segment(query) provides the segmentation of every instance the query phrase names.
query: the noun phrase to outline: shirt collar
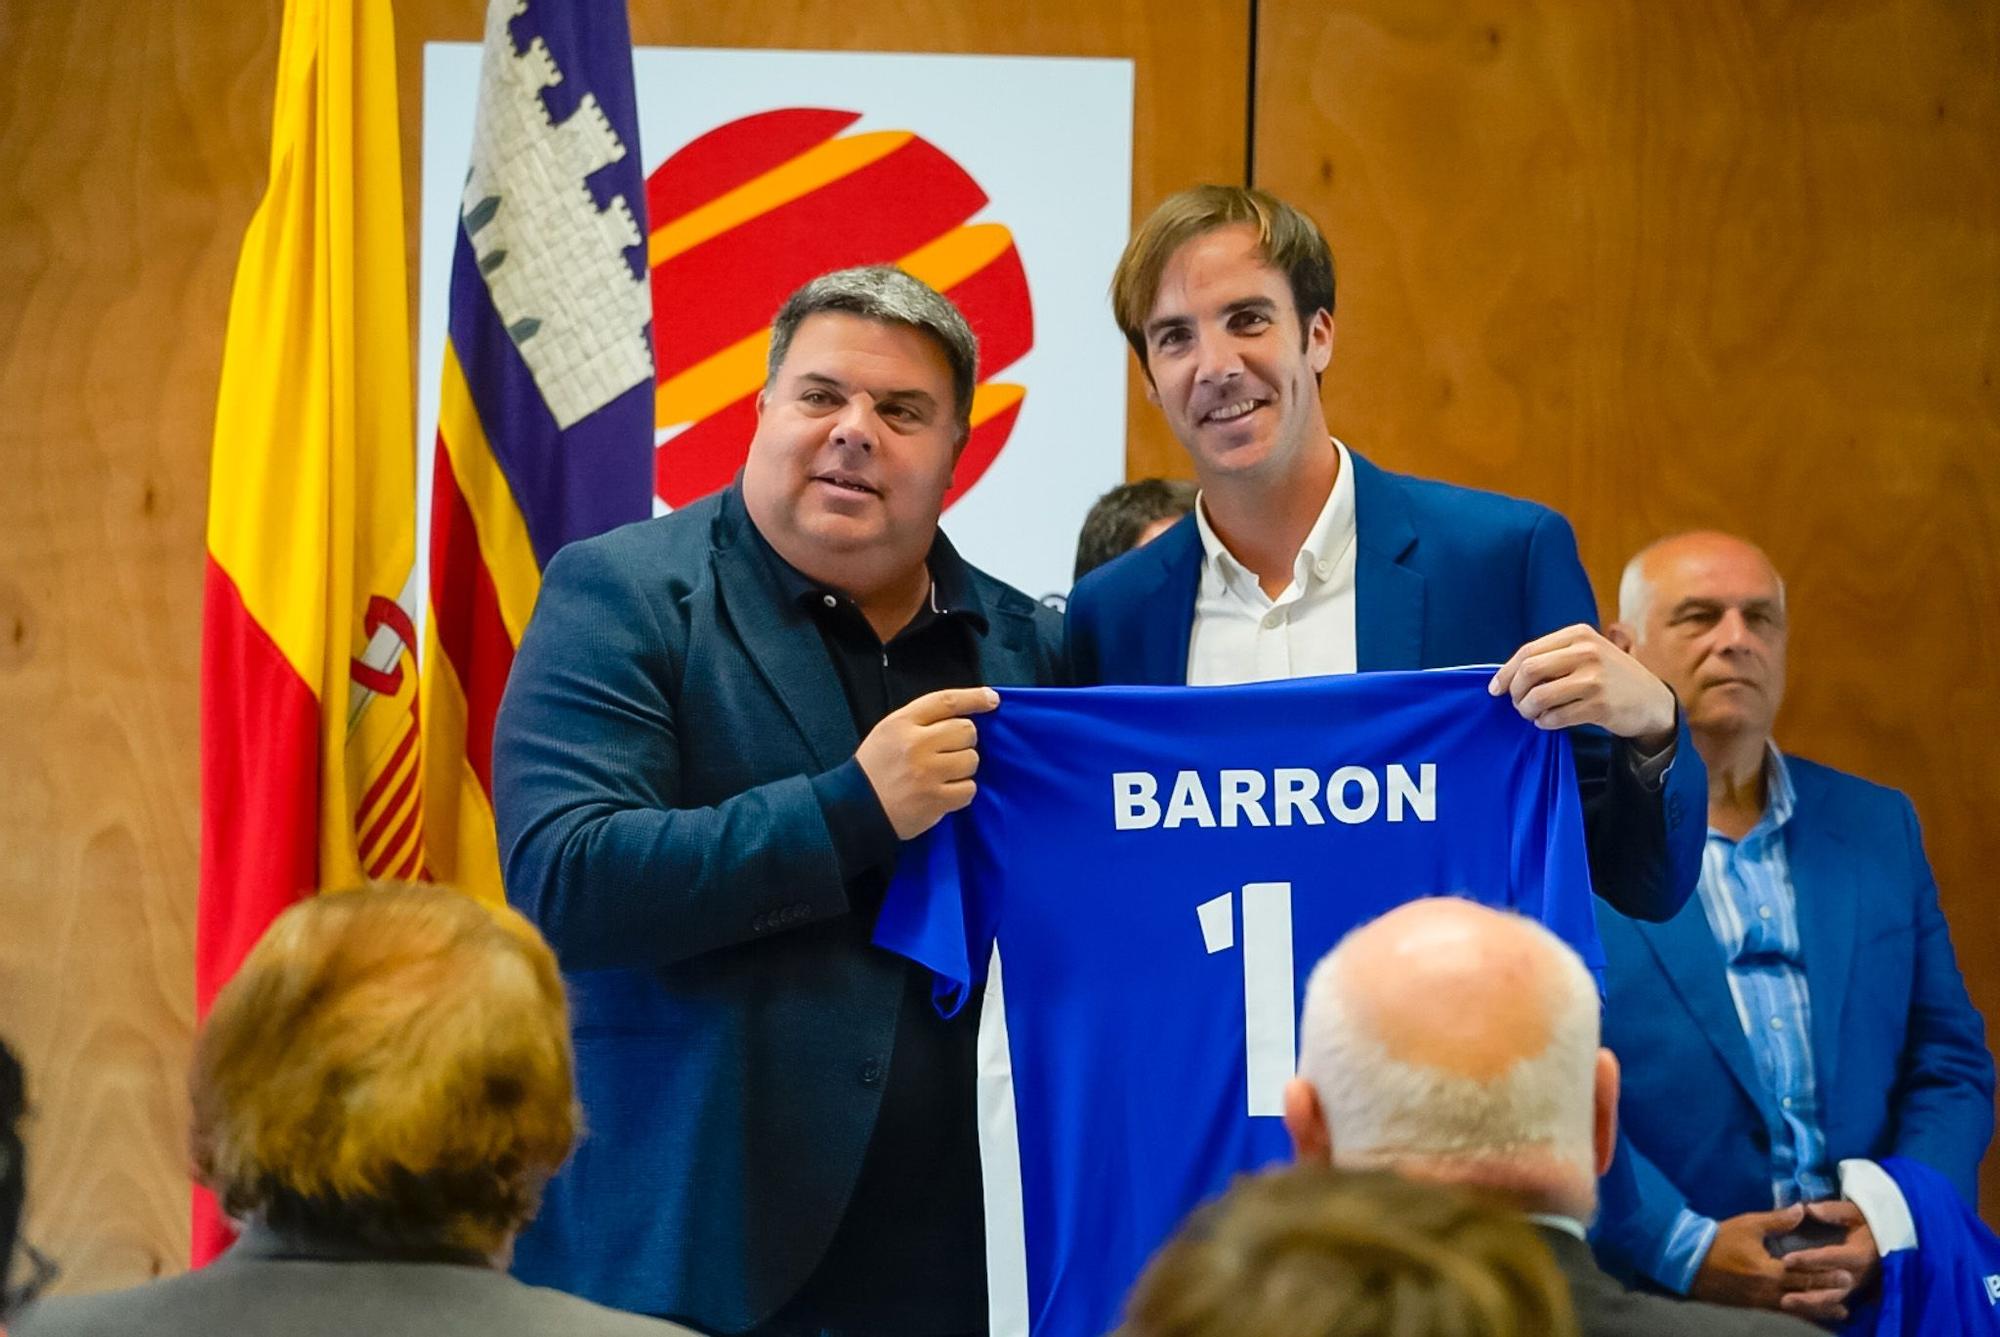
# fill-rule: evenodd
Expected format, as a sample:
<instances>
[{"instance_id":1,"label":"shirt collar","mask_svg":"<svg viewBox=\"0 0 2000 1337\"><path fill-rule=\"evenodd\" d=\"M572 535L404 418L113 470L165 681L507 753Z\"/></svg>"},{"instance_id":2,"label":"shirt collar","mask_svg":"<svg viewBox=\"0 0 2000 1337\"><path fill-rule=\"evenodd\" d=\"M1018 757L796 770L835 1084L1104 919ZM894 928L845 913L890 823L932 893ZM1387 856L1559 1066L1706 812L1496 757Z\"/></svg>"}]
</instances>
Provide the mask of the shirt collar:
<instances>
[{"instance_id":1,"label":"shirt collar","mask_svg":"<svg viewBox=\"0 0 2000 1337\"><path fill-rule=\"evenodd\" d=\"M1531 1223L1549 1228L1574 1237L1580 1241L1587 1241L1587 1234L1585 1226L1574 1218L1564 1215L1551 1213L1527 1213L1527 1220Z\"/></svg>"},{"instance_id":2,"label":"shirt collar","mask_svg":"<svg viewBox=\"0 0 2000 1337\"><path fill-rule=\"evenodd\" d=\"M983 633L988 627L987 612L973 580L970 568L941 530L937 532L927 560L931 581L927 604L932 615L963 615ZM810 610L830 597L847 600L846 593L813 580L784 559L752 522L747 527L783 597L793 605Z\"/></svg>"},{"instance_id":3,"label":"shirt collar","mask_svg":"<svg viewBox=\"0 0 2000 1337\"><path fill-rule=\"evenodd\" d=\"M1330 438L1338 457L1338 468L1332 491L1304 542L1294 562L1294 580L1302 590L1317 580L1320 584L1332 578L1354 541L1356 532L1353 468L1350 452L1337 438ZM1197 495L1195 509L1196 524L1207 564L1227 581L1247 579L1255 584L1255 576L1228 550L1207 519L1204 492Z\"/></svg>"},{"instance_id":4,"label":"shirt collar","mask_svg":"<svg viewBox=\"0 0 2000 1337\"><path fill-rule=\"evenodd\" d=\"M1795 792L1784 756L1774 742L1767 742L1767 756L1766 775L1767 795L1765 821L1774 829L1782 828L1789 820L1795 807Z\"/></svg>"},{"instance_id":5,"label":"shirt collar","mask_svg":"<svg viewBox=\"0 0 2000 1337\"><path fill-rule=\"evenodd\" d=\"M1795 792L1783 754L1774 742L1767 741L1764 777L1766 791L1764 812L1759 819L1737 844L1746 845L1774 836L1780 832L1791 817L1795 806ZM1720 834L1710 827L1710 835L1720 838Z\"/></svg>"}]
</instances>

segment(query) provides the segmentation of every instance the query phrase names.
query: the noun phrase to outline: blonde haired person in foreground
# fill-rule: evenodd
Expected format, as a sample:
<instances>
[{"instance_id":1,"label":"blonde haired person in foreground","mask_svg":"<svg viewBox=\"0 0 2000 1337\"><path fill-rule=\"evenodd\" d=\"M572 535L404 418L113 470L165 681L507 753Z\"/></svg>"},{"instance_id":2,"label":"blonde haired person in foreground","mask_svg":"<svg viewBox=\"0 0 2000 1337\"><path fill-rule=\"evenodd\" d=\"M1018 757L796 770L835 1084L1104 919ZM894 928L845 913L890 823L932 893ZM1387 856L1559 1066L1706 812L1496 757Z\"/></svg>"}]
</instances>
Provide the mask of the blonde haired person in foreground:
<instances>
[{"instance_id":1,"label":"blonde haired person in foreground","mask_svg":"<svg viewBox=\"0 0 2000 1337\"><path fill-rule=\"evenodd\" d=\"M1408 903L1349 933L1312 972L1299 1031L1299 1074L1286 1089L1285 1118L1300 1161L1395 1171L1409 1178L1473 1188L1518 1211L1534 1226L1566 1277L1583 1337L1810 1337L1815 1328L1791 1318L1630 1292L1598 1267L1583 1235L1596 1207L1597 1181L1614 1153L1619 1065L1599 1043L1599 1001L1595 980L1573 950L1535 921L1458 899L1433 897Z\"/></svg>"},{"instance_id":2,"label":"blonde haired person in foreground","mask_svg":"<svg viewBox=\"0 0 2000 1337\"><path fill-rule=\"evenodd\" d=\"M210 1334L369 1337L537 1334L626 1337L686 1331L520 1283L504 1272L514 1236L534 1212L541 1187L567 1154L577 1130L566 1007L555 959L532 927L511 909L491 909L447 889L385 886L315 897L278 917L219 996L198 1039L191 1078L194 1169L243 1229L239 1243L206 1269L116 1293L51 1301L31 1311L15 1330L20 1337Z\"/></svg>"},{"instance_id":3,"label":"blonde haired person in foreground","mask_svg":"<svg viewBox=\"0 0 2000 1337\"><path fill-rule=\"evenodd\" d=\"M1197 1212L1147 1267L1132 1295L1121 1337L1570 1337L1577 1332L1564 1278L1531 1227L1516 1214L1444 1185L1422 1184L1380 1172L1346 1172L1313 1165L1243 1178L1222 1198Z\"/></svg>"}]
</instances>

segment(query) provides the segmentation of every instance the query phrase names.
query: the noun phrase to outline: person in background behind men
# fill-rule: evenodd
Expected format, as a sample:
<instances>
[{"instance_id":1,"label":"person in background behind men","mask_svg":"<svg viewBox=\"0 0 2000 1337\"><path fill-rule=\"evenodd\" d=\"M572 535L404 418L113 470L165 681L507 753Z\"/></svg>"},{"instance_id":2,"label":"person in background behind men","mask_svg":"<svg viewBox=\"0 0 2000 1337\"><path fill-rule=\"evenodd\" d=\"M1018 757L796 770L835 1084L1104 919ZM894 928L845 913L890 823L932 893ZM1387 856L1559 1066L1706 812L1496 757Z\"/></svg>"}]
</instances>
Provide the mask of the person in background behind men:
<instances>
[{"instance_id":1,"label":"person in background behind men","mask_svg":"<svg viewBox=\"0 0 2000 1337\"><path fill-rule=\"evenodd\" d=\"M1231 186L1200 186L1168 198L1133 234L1113 279L1114 314L1145 372L1147 392L1190 455L1202 492L1194 514L1145 547L1089 574L1071 590L1066 619L1068 668L1076 684L1224 684L1343 672L1502 663L1489 687L1542 729L1567 728L1574 747L1594 887L1608 903L1645 918L1669 918L1689 896L1699 871L1701 764L1681 739L1673 692L1596 630L1596 605L1567 521L1538 504L1385 472L1327 434L1318 387L1333 352L1334 267L1328 244L1308 217L1264 192Z\"/></svg>"},{"instance_id":2,"label":"person in background behind men","mask_svg":"<svg viewBox=\"0 0 2000 1337\"><path fill-rule=\"evenodd\" d=\"M1978 1166L1993 1130L1994 1067L1952 949L1912 804L1903 794L1782 752L1772 736L1785 685L1788 612L1784 582L1759 548L1731 535L1703 531L1663 539L1633 557L1624 571L1614 638L1675 688L1708 772L1707 841L1699 894L1676 918L1655 926L1600 914L1607 964L1607 1041L1626 1063L1625 1147L1606 1185L1600 1251L1673 1290L1729 1304L1772 1307L1835 1321L1876 1271L1883 1232L1908 1219L1899 1192L1873 1161L1896 1154L1938 1170L1975 1204ZM1786 1248L1819 1241L1779 1262L1766 1246L1778 1238Z\"/></svg>"},{"instance_id":3,"label":"person in background behind men","mask_svg":"<svg viewBox=\"0 0 2000 1337\"><path fill-rule=\"evenodd\" d=\"M666 1337L684 1330L522 1284L504 1272L512 1239L535 1210L538 1191L572 1147L576 1117L564 993L553 956L522 917L443 888L384 886L313 897L279 915L219 994L197 1041L190 1084L195 1168L243 1230L237 1244L206 1268L118 1292L45 1301L28 1310L18 1337L352 1337L544 1337Z\"/></svg>"},{"instance_id":4,"label":"person in background behind men","mask_svg":"<svg viewBox=\"0 0 2000 1337\"><path fill-rule=\"evenodd\" d=\"M1072 579L1080 580L1085 574L1124 554L1153 540L1193 509L1198 491L1193 483L1179 479L1147 478L1122 484L1106 492L1090 509L1080 531Z\"/></svg>"},{"instance_id":5,"label":"person in background behind men","mask_svg":"<svg viewBox=\"0 0 2000 1337\"><path fill-rule=\"evenodd\" d=\"M1299 1075L1285 1089L1285 1120L1300 1161L1389 1170L1414 1178L1474 1188L1527 1215L1566 1275L1583 1337L1810 1337L1812 1326L1782 1315L1755 1313L1630 1292L1598 1267L1583 1236L1595 1208L1597 1178L1614 1152L1619 1076L1618 1061L1600 1045L1597 983L1576 953L1539 923L1456 898L1413 900L1348 934L1310 975L1299 1033Z\"/></svg>"},{"instance_id":6,"label":"person in background behind men","mask_svg":"<svg viewBox=\"0 0 2000 1337\"><path fill-rule=\"evenodd\" d=\"M1387 1173L1338 1171L1313 1165L1242 1177L1222 1198L1198 1210L1153 1259L1135 1287L1118 1337L1572 1337L1577 1331L1566 1283L1548 1251L1521 1217L1445 1185L1416 1183Z\"/></svg>"},{"instance_id":7,"label":"person in background behind men","mask_svg":"<svg viewBox=\"0 0 2000 1337\"><path fill-rule=\"evenodd\" d=\"M748 462L736 484L685 509L565 548L549 565L497 717L493 754L495 811L508 896L544 929L570 975L588 1139L550 1189L546 1209L517 1249L520 1276L714 1331L924 1337L984 1330L987 1312L975 1101L975 1016L939 1017L927 972L872 945L872 928L898 846L973 798L978 715L998 703L989 686L1056 682L1060 623L1053 612L964 562L937 528L942 501L967 435L978 353L972 332L951 302L904 272L874 266L821 276L796 291L777 314Z\"/></svg>"},{"instance_id":8,"label":"person in background behind men","mask_svg":"<svg viewBox=\"0 0 2000 1337\"><path fill-rule=\"evenodd\" d=\"M56 1272L53 1264L25 1242L20 1233L26 1190L24 1142L22 1126L26 1116L25 1080L22 1066L6 1043L0 1040L0 1335L4 1335L8 1318L32 1302Z\"/></svg>"}]
</instances>

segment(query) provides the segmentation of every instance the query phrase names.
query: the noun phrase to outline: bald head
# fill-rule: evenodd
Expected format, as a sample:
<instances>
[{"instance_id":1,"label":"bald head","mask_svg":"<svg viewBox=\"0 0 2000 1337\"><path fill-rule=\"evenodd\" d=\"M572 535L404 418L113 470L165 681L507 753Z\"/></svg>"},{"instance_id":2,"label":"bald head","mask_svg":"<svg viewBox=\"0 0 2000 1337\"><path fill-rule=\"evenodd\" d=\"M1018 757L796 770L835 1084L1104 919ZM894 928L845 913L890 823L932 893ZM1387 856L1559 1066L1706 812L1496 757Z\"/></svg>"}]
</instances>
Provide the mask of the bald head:
<instances>
[{"instance_id":1,"label":"bald head","mask_svg":"<svg viewBox=\"0 0 2000 1337\"><path fill-rule=\"evenodd\" d=\"M1619 621L1631 625L1643 640L1648 613L1653 608L1663 582L1678 579L1683 571L1708 573L1720 568L1735 576L1761 582L1774 594L1778 609L1783 610L1785 594L1782 579L1763 550L1748 540L1720 531L1691 531L1660 538L1631 557L1622 572L1619 590Z\"/></svg>"},{"instance_id":2,"label":"bald head","mask_svg":"<svg viewBox=\"0 0 2000 1337\"><path fill-rule=\"evenodd\" d=\"M1493 1081L1524 1060L1544 1053L1550 1042L1555 1018L1563 1006L1561 944L1529 920L1499 913L1467 901L1440 899L1417 902L1392 912L1354 932L1338 957L1331 983L1343 992L1349 1019L1381 1044L1386 1054L1396 1061L1485 1082Z\"/></svg>"},{"instance_id":3,"label":"bald head","mask_svg":"<svg viewBox=\"0 0 2000 1337\"><path fill-rule=\"evenodd\" d=\"M1301 1028L1300 1081L1288 1095L1287 1117L1303 1157L1326 1156L1342 1165L1377 1165L1516 1193L1527 1206L1587 1216L1597 1171L1608 1148L1610 1106L1615 1105L1615 1063L1598 1047L1599 1007L1595 982L1576 954L1539 923L1463 900L1439 898L1409 903L1350 933L1312 973Z\"/></svg>"},{"instance_id":4,"label":"bald head","mask_svg":"<svg viewBox=\"0 0 2000 1337\"><path fill-rule=\"evenodd\" d=\"M1739 537L1712 530L1665 537L1639 552L1628 563L1621 578L1619 620L1609 635L1676 692L1698 744L1744 742L1755 756L1772 733L1784 690L1788 627L1785 587L1773 564L1759 547Z\"/></svg>"}]
</instances>

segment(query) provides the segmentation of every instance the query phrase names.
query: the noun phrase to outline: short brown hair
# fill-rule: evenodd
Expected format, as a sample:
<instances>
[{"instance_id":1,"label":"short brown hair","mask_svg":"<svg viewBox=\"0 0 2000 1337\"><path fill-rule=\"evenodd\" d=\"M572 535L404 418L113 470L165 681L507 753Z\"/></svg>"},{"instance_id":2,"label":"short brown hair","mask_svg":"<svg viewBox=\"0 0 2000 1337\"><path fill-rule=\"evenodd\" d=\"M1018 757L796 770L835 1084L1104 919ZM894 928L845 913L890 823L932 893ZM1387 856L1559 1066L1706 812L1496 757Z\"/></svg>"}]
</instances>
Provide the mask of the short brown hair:
<instances>
[{"instance_id":1,"label":"short brown hair","mask_svg":"<svg viewBox=\"0 0 2000 1337\"><path fill-rule=\"evenodd\" d=\"M489 908L445 887L376 886L314 897L287 910L274 922L218 996L196 1046L191 1082L195 1171L232 1216L260 1216L271 1225L385 1250L449 1249L494 1253L534 1214L541 1187L570 1151L577 1123L566 1008L555 957L528 922L506 907Z\"/></svg>"},{"instance_id":2,"label":"short brown hair","mask_svg":"<svg viewBox=\"0 0 2000 1337\"><path fill-rule=\"evenodd\" d=\"M1266 192L1252 188L1210 184L1188 188L1164 200L1136 230L1124 250L1112 279L1111 294L1115 320L1145 367L1146 361L1144 326L1155 302L1161 277L1174 254L1189 241L1225 226L1249 224L1256 228L1260 250L1266 262L1286 276L1302 328L1320 309L1332 314L1335 302L1335 270L1331 249L1317 226L1301 211Z\"/></svg>"},{"instance_id":3,"label":"short brown hair","mask_svg":"<svg viewBox=\"0 0 2000 1337\"><path fill-rule=\"evenodd\" d=\"M1301 1166L1239 1179L1224 1197L1197 1212L1154 1258L1135 1287L1118 1337L1369 1337L1419 1333L1469 1337L1571 1337L1577 1331L1566 1282L1546 1247L1523 1217L1449 1186L1407 1181L1386 1172L1342 1171L1323 1166Z\"/></svg>"}]
</instances>

